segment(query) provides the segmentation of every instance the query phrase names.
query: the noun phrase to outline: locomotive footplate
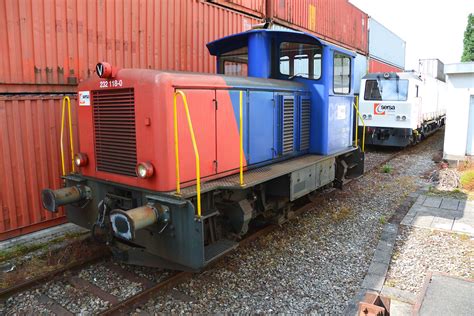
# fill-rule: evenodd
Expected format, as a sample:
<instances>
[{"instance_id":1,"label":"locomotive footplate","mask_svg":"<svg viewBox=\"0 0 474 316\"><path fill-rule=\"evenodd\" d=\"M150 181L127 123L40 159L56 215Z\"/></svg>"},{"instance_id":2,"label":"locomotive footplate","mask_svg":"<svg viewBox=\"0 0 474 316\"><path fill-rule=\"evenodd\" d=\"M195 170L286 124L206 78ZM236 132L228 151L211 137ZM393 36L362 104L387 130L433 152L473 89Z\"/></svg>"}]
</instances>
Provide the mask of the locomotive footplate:
<instances>
[{"instance_id":1,"label":"locomotive footplate","mask_svg":"<svg viewBox=\"0 0 474 316\"><path fill-rule=\"evenodd\" d=\"M314 155L310 154L274 163L270 165L266 165L249 170L244 171L244 177L245 187L240 186L239 178L239 174L232 175L215 180L206 182L201 185L201 193L207 192L220 189L238 190L247 187L251 187L293 172L316 164L325 160L327 160L358 150L358 149L352 147L345 150L329 155ZM182 198L189 198L196 195L196 186L195 185L180 189ZM168 192L168 194L174 194L174 190L173 192Z\"/></svg>"}]
</instances>

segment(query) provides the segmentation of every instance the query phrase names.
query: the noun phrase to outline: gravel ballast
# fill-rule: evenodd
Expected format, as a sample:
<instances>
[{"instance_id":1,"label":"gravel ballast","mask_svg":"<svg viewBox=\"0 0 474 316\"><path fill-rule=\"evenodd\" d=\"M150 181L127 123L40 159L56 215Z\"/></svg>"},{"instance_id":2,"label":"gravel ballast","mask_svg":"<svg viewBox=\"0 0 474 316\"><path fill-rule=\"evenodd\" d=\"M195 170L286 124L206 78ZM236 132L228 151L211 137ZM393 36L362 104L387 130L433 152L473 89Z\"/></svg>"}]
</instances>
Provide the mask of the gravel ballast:
<instances>
[{"instance_id":1,"label":"gravel ballast","mask_svg":"<svg viewBox=\"0 0 474 316\"><path fill-rule=\"evenodd\" d=\"M136 312L165 313L215 313L236 312L341 314L358 289L367 271L384 225L407 195L426 183L423 176L434 167L431 157L442 148L443 133L437 133L417 146L406 150L390 162L390 173L383 173L381 168L376 167L361 178L345 186L343 191L337 190L312 196L313 208L283 225L278 229L235 251L201 273L196 274L170 291L156 296L141 306ZM47 295L74 313L93 314L105 309L109 304L62 281L46 283L40 289L22 293L27 296L29 303L20 295L13 296L0 309L0 313L10 314L29 310L37 304L36 299L40 293ZM121 299L128 297L141 289L139 284L120 279L107 268L99 264L83 269L79 276L116 295ZM169 271L145 268L138 268L136 273L156 282L169 275ZM370 152L365 156L369 166L373 167L388 157L389 153L378 153ZM127 267L132 273L136 268ZM40 306L38 312L43 312Z\"/></svg>"},{"instance_id":2,"label":"gravel ballast","mask_svg":"<svg viewBox=\"0 0 474 316\"><path fill-rule=\"evenodd\" d=\"M211 313L240 312L341 314L348 303L358 289L367 271L381 232L384 225L407 195L426 183L422 177L435 166L431 158L442 148L443 133L439 132L419 145L409 149L388 163L391 168L391 173L384 173L378 168L346 186L343 191L337 190L317 198L314 208L284 225L279 229L226 257L213 267L174 288L190 299L176 299L176 295L169 294L151 300L141 308L149 312L173 313L178 312ZM385 160L384 154L375 153L376 159ZM366 159L371 160L369 152Z\"/></svg>"}]
</instances>

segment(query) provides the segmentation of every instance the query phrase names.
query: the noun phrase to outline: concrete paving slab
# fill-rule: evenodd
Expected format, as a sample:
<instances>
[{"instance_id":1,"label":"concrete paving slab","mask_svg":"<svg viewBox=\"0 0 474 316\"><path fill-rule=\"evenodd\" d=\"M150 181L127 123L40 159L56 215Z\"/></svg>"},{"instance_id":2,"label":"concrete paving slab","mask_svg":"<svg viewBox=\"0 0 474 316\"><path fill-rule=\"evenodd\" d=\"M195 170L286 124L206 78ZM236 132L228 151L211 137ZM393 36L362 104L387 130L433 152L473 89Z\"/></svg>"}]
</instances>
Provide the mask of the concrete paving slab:
<instances>
[{"instance_id":1,"label":"concrete paving slab","mask_svg":"<svg viewBox=\"0 0 474 316\"><path fill-rule=\"evenodd\" d=\"M390 315L399 316L412 316L413 314L413 305L412 305L408 303L397 300L391 300L390 305Z\"/></svg>"},{"instance_id":2,"label":"concrete paving slab","mask_svg":"<svg viewBox=\"0 0 474 316\"><path fill-rule=\"evenodd\" d=\"M429 215L441 217L450 218L459 217L463 215L463 211L445 209L439 208L426 208L426 210L420 211L415 214L418 215Z\"/></svg>"},{"instance_id":3,"label":"concrete paving slab","mask_svg":"<svg viewBox=\"0 0 474 316\"><path fill-rule=\"evenodd\" d=\"M453 225L452 227L452 231L470 234L470 235L474 235L474 226L470 224L468 224L455 220Z\"/></svg>"},{"instance_id":4,"label":"concrete paving slab","mask_svg":"<svg viewBox=\"0 0 474 316\"><path fill-rule=\"evenodd\" d=\"M424 204L422 203L426 200L426 196L424 195L419 195L419 196L415 202L415 204Z\"/></svg>"},{"instance_id":5,"label":"concrete paving slab","mask_svg":"<svg viewBox=\"0 0 474 316\"><path fill-rule=\"evenodd\" d=\"M417 214L410 225L415 226L423 228L430 228L432 223L434 219L434 216L431 215Z\"/></svg>"},{"instance_id":6,"label":"concrete paving slab","mask_svg":"<svg viewBox=\"0 0 474 316\"><path fill-rule=\"evenodd\" d=\"M391 259L392 251L385 251L377 249L376 250L374 254L373 261L382 263L389 264Z\"/></svg>"},{"instance_id":7,"label":"concrete paving slab","mask_svg":"<svg viewBox=\"0 0 474 316\"><path fill-rule=\"evenodd\" d=\"M461 200L458 205L458 210L463 211L466 207L466 202L465 200Z\"/></svg>"},{"instance_id":8,"label":"concrete paving slab","mask_svg":"<svg viewBox=\"0 0 474 316\"><path fill-rule=\"evenodd\" d=\"M385 279L385 275L381 275L373 274L368 273L365 277L363 282L361 286L362 289L371 290L375 291L380 292L383 286Z\"/></svg>"},{"instance_id":9,"label":"concrete paving slab","mask_svg":"<svg viewBox=\"0 0 474 316\"><path fill-rule=\"evenodd\" d=\"M431 196L427 196L424 202L423 203L424 206L430 207L434 207L438 208L441 205L442 199L441 197Z\"/></svg>"},{"instance_id":10,"label":"concrete paving slab","mask_svg":"<svg viewBox=\"0 0 474 316\"><path fill-rule=\"evenodd\" d=\"M388 264L379 262L373 261L369 267L368 274L372 274L376 275L385 276L385 275L388 270Z\"/></svg>"},{"instance_id":11,"label":"concrete paving slab","mask_svg":"<svg viewBox=\"0 0 474 316\"><path fill-rule=\"evenodd\" d=\"M416 192L412 192L411 194L410 192L408 196L412 198L418 198L420 195L420 193Z\"/></svg>"},{"instance_id":12,"label":"concrete paving slab","mask_svg":"<svg viewBox=\"0 0 474 316\"><path fill-rule=\"evenodd\" d=\"M410 226L412 222L413 221L415 216L405 216L403 220L402 219L401 224L406 226Z\"/></svg>"},{"instance_id":13,"label":"concrete paving slab","mask_svg":"<svg viewBox=\"0 0 474 316\"><path fill-rule=\"evenodd\" d=\"M398 288L391 287L384 285L383 289L382 287L381 295L389 298L408 303L412 305L416 304L416 295L410 291L398 289Z\"/></svg>"},{"instance_id":14,"label":"concrete paving slab","mask_svg":"<svg viewBox=\"0 0 474 316\"><path fill-rule=\"evenodd\" d=\"M470 212L469 210L464 210L466 211L455 211L458 212L457 218L462 219L473 221L474 221L474 212Z\"/></svg>"},{"instance_id":15,"label":"concrete paving slab","mask_svg":"<svg viewBox=\"0 0 474 316\"><path fill-rule=\"evenodd\" d=\"M435 217L431 225L431 227L436 229L451 230L455 219L454 217L451 218Z\"/></svg>"},{"instance_id":16,"label":"concrete paving slab","mask_svg":"<svg viewBox=\"0 0 474 316\"><path fill-rule=\"evenodd\" d=\"M424 296L420 301L419 316L429 315L472 315L474 308L474 282L458 278L442 275L433 274L429 282Z\"/></svg>"},{"instance_id":17,"label":"concrete paving slab","mask_svg":"<svg viewBox=\"0 0 474 316\"><path fill-rule=\"evenodd\" d=\"M460 201L456 199L448 198L443 198L441 203L440 208L451 210L457 210Z\"/></svg>"},{"instance_id":18,"label":"concrete paving slab","mask_svg":"<svg viewBox=\"0 0 474 316\"><path fill-rule=\"evenodd\" d=\"M388 241L386 241L380 240L377 246L376 250L391 252L392 251L394 246L394 242L392 240ZM396 236L395 235L393 240L395 240Z\"/></svg>"}]
</instances>

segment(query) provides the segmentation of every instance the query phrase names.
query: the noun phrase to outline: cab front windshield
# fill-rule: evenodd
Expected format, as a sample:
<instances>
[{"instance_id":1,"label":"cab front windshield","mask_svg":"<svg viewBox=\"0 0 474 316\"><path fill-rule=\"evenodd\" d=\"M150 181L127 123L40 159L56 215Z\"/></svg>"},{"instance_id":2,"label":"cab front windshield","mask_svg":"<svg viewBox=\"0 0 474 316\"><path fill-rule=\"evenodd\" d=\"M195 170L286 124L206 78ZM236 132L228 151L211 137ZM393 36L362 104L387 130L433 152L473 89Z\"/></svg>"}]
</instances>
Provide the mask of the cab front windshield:
<instances>
[{"instance_id":1,"label":"cab front windshield","mask_svg":"<svg viewBox=\"0 0 474 316\"><path fill-rule=\"evenodd\" d=\"M408 80L388 80L383 79L379 80L366 80L364 99L366 100L385 101L406 101L408 96Z\"/></svg>"}]
</instances>

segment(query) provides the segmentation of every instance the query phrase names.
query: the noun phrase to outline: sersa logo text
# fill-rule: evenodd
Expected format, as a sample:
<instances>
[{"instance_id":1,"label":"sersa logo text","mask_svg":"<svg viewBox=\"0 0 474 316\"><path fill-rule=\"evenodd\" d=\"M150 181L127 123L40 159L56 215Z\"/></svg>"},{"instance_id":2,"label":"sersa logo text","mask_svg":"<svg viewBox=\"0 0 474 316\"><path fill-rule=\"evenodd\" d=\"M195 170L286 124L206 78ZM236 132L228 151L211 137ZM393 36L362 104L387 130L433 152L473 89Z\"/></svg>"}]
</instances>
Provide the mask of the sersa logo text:
<instances>
[{"instance_id":1,"label":"sersa logo text","mask_svg":"<svg viewBox=\"0 0 474 316\"><path fill-rule=\"evenodd\" d=\"M387 105L379 103L374 103L374 115L385 115L387 111L388 112L394 112L396 109L397 108L393 105Z\"/></svg>"}]
</instances>

